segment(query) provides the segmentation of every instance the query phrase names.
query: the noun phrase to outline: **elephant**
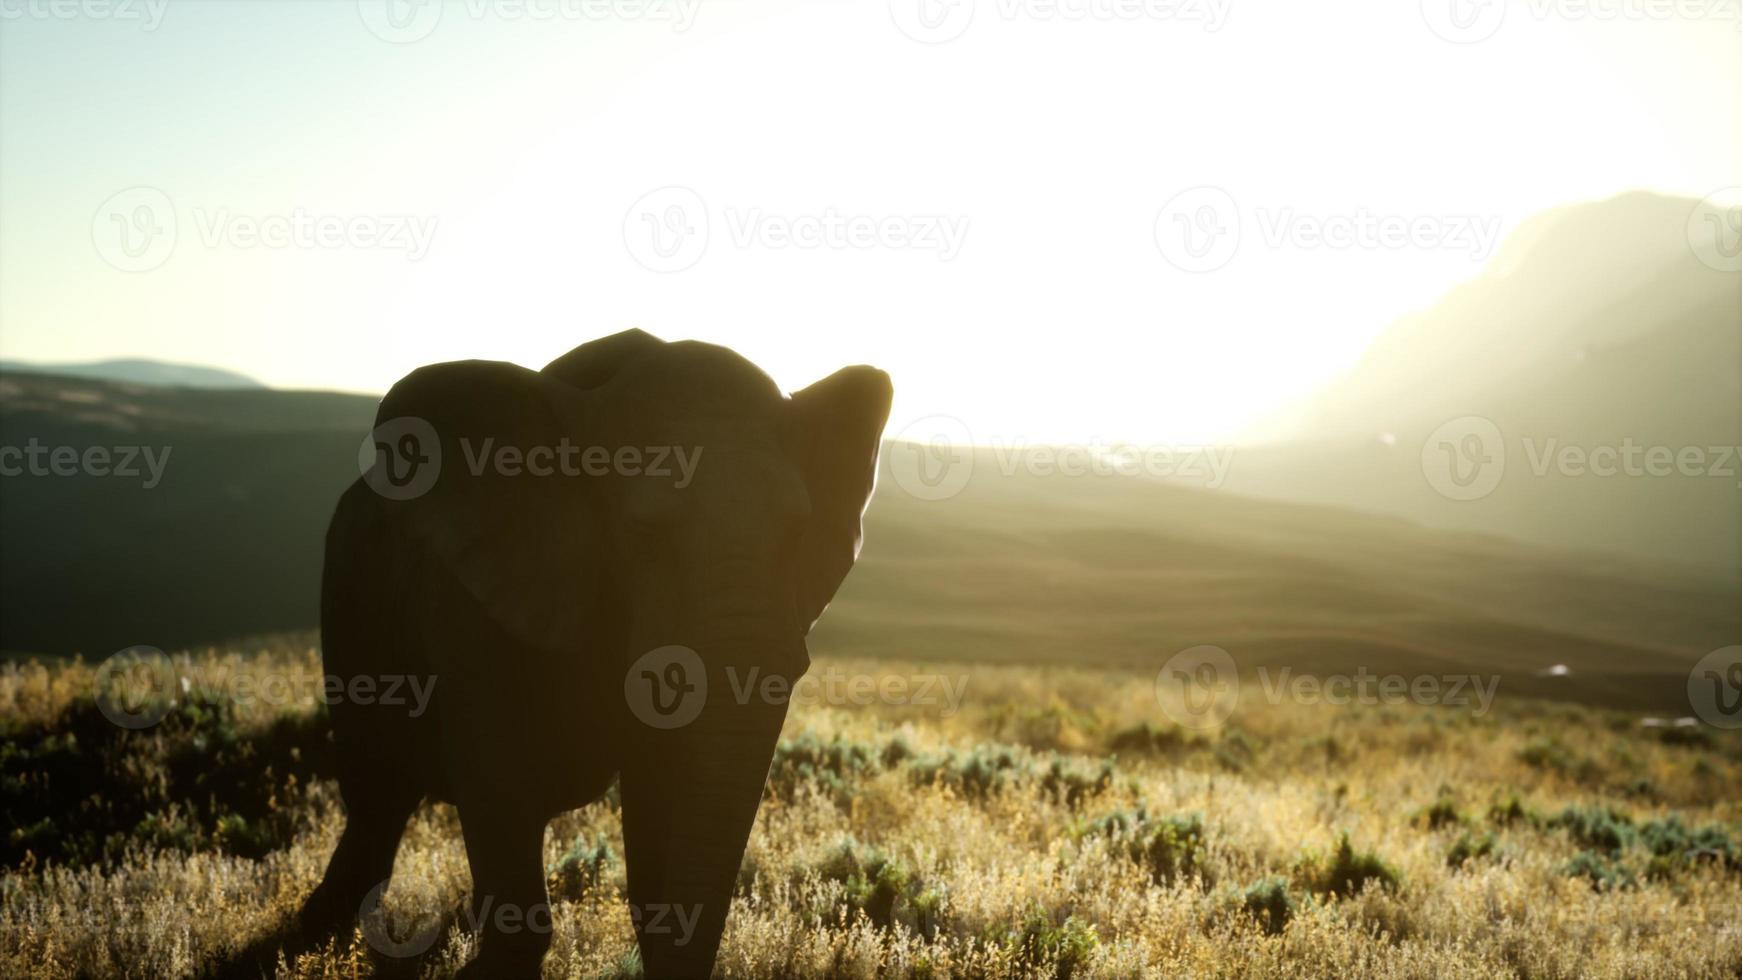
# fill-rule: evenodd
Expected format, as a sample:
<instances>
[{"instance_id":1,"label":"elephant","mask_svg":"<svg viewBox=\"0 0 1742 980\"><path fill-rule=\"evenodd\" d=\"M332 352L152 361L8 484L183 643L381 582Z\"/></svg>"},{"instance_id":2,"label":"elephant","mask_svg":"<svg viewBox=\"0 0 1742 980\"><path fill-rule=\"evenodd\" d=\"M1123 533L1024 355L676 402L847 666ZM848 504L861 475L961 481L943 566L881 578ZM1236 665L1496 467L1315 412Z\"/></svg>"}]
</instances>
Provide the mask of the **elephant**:
<instances>
[{"instance_id":1,"label":"elephant","mask_svg":"<svg viewBox=\"0 0 1742 980\"><path fill-rule=\"evenodd\" d=\"M374 464L342 494L326 533L321 596L321 641L345 826L324 876L299 913L298 926L314 933L348 926L391 876L398 840L423 799L452 802L459 816L482 936L463 976L537 976L551 939L541 842L549 819L602 798L616 781L620 797L628 900L644 968L651 977L710 975L787 708L767 679L796 682L810 665L806 637L856 561L893 392L888 374L867 366L850 366L789 396L749 360L724 347L630 330L584 344L537 371L500 361L454 361L419 368L394 385L378 407ZM378 695L397 676L427 677L428 705L420 714ZM650 465L660 449L685 450L693 471Z\"/></svg>"}]
</instances>

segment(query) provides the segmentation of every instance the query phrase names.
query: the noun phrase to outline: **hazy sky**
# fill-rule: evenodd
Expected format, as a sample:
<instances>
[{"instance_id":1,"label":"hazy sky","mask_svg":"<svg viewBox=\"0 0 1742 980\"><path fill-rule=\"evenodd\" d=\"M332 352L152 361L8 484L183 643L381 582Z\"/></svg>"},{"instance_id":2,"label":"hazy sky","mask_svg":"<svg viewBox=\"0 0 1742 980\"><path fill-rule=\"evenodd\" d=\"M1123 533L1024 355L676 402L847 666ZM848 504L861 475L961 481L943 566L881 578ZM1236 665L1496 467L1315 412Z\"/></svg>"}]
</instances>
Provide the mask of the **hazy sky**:
<instances>
[{"instance_id":1,"label":"hazy sky","mask_svg":"<svg viewBox=\"0 0 1742 980\"><path fill-rule=\"evenodd\" d=\"M418 363L467 356L540 364L586 338L632 326L731 344L795 388L850 362L877 363L897 378L896 428L930 412L962 417L976 438L1219 440L1338 374L1390 320L1477 272L1498 236L1537 210L1641 187L1697 197L1742 180L1742 36L1732 2L1621 2L1125 0L448 0L0 0L0 356L44 361L146 356L234 367L275 385L381 390Z\"/></svg>"}]
</instances>

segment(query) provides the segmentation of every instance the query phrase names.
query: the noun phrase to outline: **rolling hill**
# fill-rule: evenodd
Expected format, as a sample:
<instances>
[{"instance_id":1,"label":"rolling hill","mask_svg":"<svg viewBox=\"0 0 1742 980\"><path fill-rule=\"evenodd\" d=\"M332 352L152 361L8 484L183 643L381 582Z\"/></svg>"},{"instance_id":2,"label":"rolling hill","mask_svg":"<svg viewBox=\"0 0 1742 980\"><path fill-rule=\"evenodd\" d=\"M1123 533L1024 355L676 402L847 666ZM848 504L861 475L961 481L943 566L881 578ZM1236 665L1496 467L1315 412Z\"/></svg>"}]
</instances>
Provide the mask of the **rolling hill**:
<instances>
[{"instance_id":1,"label":"rolling hill","mask_svg":"<svg viewBox=\"0 0 1742 980\"><path fill-rule=\"evenodd\" d=\"M1687 669L1699 656L1742 635L1737 578L1669 563L1527 545L1491 536L1425 528L1403 519L1177 487L1145 478L1004 475L989 454L980 454L964 491L940 502L914 498L886 473L867 516L867 544L861 563L811 641L818 652L923 659L1158 666L1179 648L1208 643L1228 648L1243 668L1289 665L1298 671L1498 673L1505 692L1672 709L1684 700ZM321 537L334 500L356 473L356 451L375 411L373 398L325 393L171 389L32 375L0 376L0 444L168 446L161 482L148 490L140 479L16 475L3 478L0 649L98 657L134 643L174 647L316 625ZM1539 676L1555 663L1569 665L1568 677ZM884 455L914 451L897 443Z\"/></svg>"},{"instance_id":2,"label":"rolling hill","mask_svg":"<svg viewBox=\"0 0 1742 980\"><path fill-rule=\"evenodd\" d=\"M0 361L0 373L24 374L29 373L147 385L205 388L260 388L265 386L252 378L234 371L207 366L173 363L147 359L114 359L87 363L36 364L17 361Z\"/></svg>"},{"instance_id":3,"label":"rolling hill","mask_svg":"<svg viewBox=\"0 0 1742 980\"><path fill-rule=\"evenodd\" d=\"M1267 446L1241 451L1226 485L1242 493L1395 514L1435 526L1487 531L1563 547L1606 549L1702 565L1732 575L1742 563L1742 400L1742 275L1719 270L1691 246L1688 229L1702 205L1692 200L1636 193L1544 213L1519 226L1481 276L1454 289L1433 306L1398 322L1377 340L1354 370L1297 411ZM1474 500L1447 499L1424 478L1422 449L1442 424L1468 416L1493 422L1504 443L1504 475L1491 494ZM1540 464L1550 450L1629 446L1698 451L1708 475L1591 475Z\"/></svg>"}]
</instances>

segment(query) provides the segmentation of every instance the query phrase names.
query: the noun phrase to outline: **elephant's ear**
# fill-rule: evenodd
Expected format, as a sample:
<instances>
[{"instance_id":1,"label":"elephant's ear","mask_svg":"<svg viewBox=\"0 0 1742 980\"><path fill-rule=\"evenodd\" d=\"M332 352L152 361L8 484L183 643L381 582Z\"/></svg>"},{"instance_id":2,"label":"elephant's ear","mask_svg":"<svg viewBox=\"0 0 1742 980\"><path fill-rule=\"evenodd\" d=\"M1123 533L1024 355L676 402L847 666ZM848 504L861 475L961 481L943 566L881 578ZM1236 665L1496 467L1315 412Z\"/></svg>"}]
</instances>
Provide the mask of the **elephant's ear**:
<instances>
[{"instance_id":1,"label":"elephant's ear","mask_svg":"<svg viewBox=\"0 0 1742 980\"><path fill-rule=\"evenodd\" d=\"M862 536L861 520L874 488L881 434L889 413L893 391L888 374L865 365L846 368L792 395L792 409L797 419L798 450L810 500L811 517L801 540L797 589L799 610L807 629L819 618L856 560Z\"/></svg>"},{"instance_id":2,"label":"elephant's ear","mask_svg":"<svg viewBox=\"0 0 1742 980\"><path fill-rule=\"evenodd\" d=\"M610 336L597 339L581 345L546 365L542 373L578 388L591 389L606 383L631 363L667 346L664 340L638 329L629 329Z\"/></svg>"},{"instance_id":3,"label":"elephant's ear","mask_svg":"<svg viewBox=\"0 0 1742 980\"><path fill-rule=\"evenodd\" d=\"M583 630L595 568L591 495L579 465L582 450L599 442L588 433L591 397L547 376L506 362L461 361L422 367L396 384L383 399L377 417L377 467L391 464L406 431L417 433L420 445L403 447L440 461L433 480L414 478L408 490L386 495L381 507L391 523L436 564L450 571L496 620L523 639L542 646L571 646ZM439 445L439 458L420 444L429 439ZM374 472L365 481L377 486Z\"/></svg>"}]
</instances>

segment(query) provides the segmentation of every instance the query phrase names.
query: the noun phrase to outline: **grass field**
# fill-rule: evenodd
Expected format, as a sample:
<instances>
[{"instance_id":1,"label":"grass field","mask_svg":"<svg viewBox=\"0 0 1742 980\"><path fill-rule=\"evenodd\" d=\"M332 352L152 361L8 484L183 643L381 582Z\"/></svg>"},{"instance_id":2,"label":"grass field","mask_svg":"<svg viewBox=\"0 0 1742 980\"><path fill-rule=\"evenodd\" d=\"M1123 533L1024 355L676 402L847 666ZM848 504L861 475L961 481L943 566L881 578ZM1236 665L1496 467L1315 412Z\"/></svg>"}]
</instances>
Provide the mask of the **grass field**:
<instances>
[{"instance_id":1,"label":"grass field","mask_svg":"<svg viewBox=\"0 0 1742 980\"><path fill-rule=\"evenodd\" d=\"M900 678L910 692L960 690L960 704L832 703L826 695L795 701L748 852L718 968L726 976L1422 976L1630 977L1736 976L1742 969L1742 737L1704 727L1643 728L1637 715L1510 697L1503 686L1492 707L1308 704L1250 689L1223 725L1200 731L1176 727L1154 698L1154 672L823 658L812 676ZM93 703L91 664L12 662L0 672L5 830L0 898L0 977L181 976L208 973L281 927L316 882L341 826L312 636L289 635L176 657L187 690L160 725L132 732L112 725ZM412 821L385 904L398 936L423 921L447 924L421 958L383 957L357 932L321 949L266 960L282 977L447 976L470 955L472 941L457 915L470 885L453 810L426 806ZM617 815L609 800L553 821L545 843L557 923L548 977L635 973ZM232 697L242 678L279 680L274 703Z\"/></svg>"}]
</instances>

